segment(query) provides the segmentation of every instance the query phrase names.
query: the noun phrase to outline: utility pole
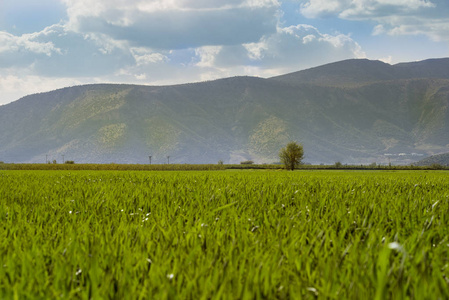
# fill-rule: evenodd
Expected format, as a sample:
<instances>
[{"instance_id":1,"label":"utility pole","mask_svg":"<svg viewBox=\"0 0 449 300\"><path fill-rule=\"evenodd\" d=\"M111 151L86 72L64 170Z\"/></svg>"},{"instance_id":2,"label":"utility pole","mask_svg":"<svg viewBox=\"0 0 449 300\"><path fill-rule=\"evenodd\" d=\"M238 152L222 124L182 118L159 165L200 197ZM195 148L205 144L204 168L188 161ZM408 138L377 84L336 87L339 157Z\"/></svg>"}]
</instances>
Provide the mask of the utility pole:
<instances>
[{"instance_id":1,"label":"utility pole","mask_svg":"<svg viewBox=\"0 0 449 300\"><path fill-rule=\"evenodd\" d=\"M46 165L48 162L48 154L46 154Z\"/></svg>"},{"instance_id":2,"label":"utility pole","mask_svg":"<svg viewBox=\"0 0 449 300\"><path fill-rule=\"evenodd\" d=\"M62 154L62 158L63 164L65 163L64 156L66 155Z\"/></svg>"},{"instance_id":3,"label":"utility pole","mask_svg":"<svg viewBox=\"0 0 449 300\"><path fill-rule=\"evenodd\" d=\"M152 156L149 156L149 163L151 166L151 160Z\"/></svg>"},{"instance_id":4,"label":"utility pole","mask_svg":"<svg viewBox=\"0 0 449 300\"><path fill-rule=\"evenodd\" d=\"M170 156L167 156L168 163L169 165L169 160Z\"/></svg>"}]
</instances>

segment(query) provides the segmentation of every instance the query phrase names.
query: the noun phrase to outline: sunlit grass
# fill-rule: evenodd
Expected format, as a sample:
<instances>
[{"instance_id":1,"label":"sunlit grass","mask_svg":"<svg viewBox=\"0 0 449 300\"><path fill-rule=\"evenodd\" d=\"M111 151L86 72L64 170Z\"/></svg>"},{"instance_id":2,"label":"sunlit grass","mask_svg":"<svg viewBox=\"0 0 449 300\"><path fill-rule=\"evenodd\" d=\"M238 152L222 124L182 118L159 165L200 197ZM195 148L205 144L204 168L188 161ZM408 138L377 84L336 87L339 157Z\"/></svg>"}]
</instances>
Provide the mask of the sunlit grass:
<instances>
[{"instance_id":1,"label":"sunlit grass","mask_svg":"<svg viewBox=\"0 0 449 300\"><path fill-rule=\"evenodd\" d=\"M449 177L447 172L436 172L288 171L141 172L97 171L3 171L0 175L0 255L0 299L46 298L185 299L244 299L265 298L270 299L315 298L345 299L376 298L449 299L449 215Z\"/></svg>"}]
</instances>

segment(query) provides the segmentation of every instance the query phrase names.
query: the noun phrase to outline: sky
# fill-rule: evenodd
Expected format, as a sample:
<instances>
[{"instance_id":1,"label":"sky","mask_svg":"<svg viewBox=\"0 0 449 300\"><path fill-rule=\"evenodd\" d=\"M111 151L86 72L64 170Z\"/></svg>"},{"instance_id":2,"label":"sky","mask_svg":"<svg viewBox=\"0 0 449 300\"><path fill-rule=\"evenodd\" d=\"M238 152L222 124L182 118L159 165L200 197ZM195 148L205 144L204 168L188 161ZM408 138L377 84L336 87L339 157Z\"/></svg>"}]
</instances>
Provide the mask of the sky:
<instances>
[{"instance_id":1,"label":"sky","mask_svg":"<svg viewBox=\"0 0 449 300\"><path fill-rule=\"evenodd\" d=\"M241 75L268 77L301 70L344 59L365 58L384 61L391 64L432 58L449 57L449 0L205 0L0 0L0 105L7 104L29 94L49 91L69 86L97 83L126 83L152 85L164 85L203 81Z\"/></svg>"}]
</instances>

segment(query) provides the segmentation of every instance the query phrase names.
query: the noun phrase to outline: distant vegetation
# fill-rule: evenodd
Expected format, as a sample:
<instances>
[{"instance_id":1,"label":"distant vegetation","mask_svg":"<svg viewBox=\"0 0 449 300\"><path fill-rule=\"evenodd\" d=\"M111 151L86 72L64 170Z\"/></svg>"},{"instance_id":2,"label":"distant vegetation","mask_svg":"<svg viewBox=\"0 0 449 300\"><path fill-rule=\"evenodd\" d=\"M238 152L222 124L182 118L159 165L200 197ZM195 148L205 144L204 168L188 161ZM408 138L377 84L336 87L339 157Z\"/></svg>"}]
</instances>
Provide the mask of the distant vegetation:
<instances>
[{"instance_id":1,"label":"distant vegetation","mask_svg":"<svg viewBox=\"0 0 449 300\"><path fill-rule=\"evenodd\" d=\"M148 171L175 171L190 170L194 171L209 170L254 169L266 170L275 169L280 170L285 168L282 164L247 164L182 164L121 164L18 164L4 163L0 165L0 170L101 170ZM345 165L336 163L332 165L318 165L302 164L296 169L305 170L390 170L449 170L449 166L444 166L437 164L427 166L417 166L413 165L401 166L375 165Z\"/></svg>"},{"instance_id":2,"label":"distant vegetation","mask_svg":"<svg viewBox=\"0 0 449 300\"><path fill-rule=\"evenodd\" d=\"M132 170L139 171L163 171L168 170L168 171L191 170L223 170L230 167L230 165L208 164L200 164L196 165L188 164L113 164L70 164L3 164L0 166L0 170L101 170L105 171L110 170L121 170L128 171Z\"/></svg>"}]
</instances>

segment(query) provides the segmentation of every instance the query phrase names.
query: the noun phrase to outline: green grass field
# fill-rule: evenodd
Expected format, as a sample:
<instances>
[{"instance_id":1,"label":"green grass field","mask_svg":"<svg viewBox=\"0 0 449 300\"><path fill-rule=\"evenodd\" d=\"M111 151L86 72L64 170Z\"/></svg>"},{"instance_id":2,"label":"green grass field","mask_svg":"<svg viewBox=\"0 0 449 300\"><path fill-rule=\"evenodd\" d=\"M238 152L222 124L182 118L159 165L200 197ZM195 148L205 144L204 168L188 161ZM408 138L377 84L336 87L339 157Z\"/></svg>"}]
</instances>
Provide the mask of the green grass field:
<instances>
[{"instance_id":1,"label":"green grass field","mask_svg":"<svg viewBox=\"0 0 449 300\"><path fill-rule=\"evenodd\" d=\"M449 299L449 173L444 171L322 171L227 170L219 171L0 171L0 178L0 299L252 299Z\"/></svg>"}]
</instances>

